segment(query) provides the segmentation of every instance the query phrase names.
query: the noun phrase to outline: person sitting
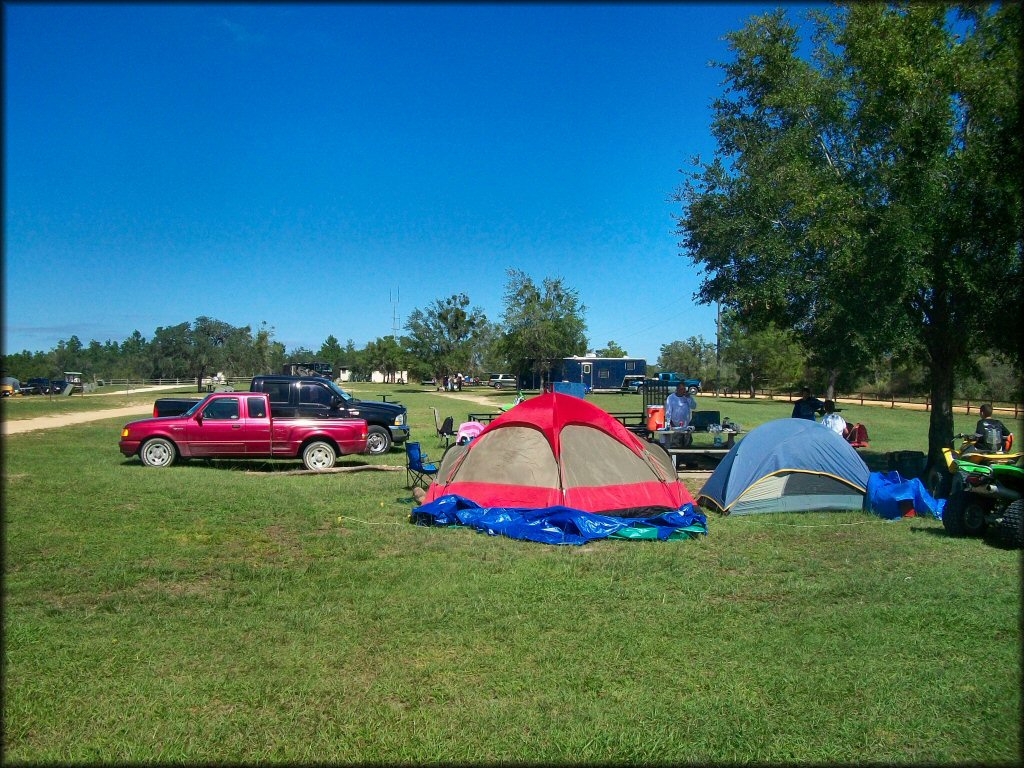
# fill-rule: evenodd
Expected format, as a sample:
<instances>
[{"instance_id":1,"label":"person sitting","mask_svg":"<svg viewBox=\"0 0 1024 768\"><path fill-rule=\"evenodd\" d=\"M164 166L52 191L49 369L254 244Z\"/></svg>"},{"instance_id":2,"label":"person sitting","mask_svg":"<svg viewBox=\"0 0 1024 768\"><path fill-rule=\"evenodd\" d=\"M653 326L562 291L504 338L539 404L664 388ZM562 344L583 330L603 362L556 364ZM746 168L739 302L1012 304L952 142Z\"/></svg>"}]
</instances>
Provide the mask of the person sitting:
<instances>
[{"instance_id":1,"label":"person sitting","mask_svg":"<svg viewBox=\"0 0 1024 768\"><path fill-rule=\"evenodd\" d=\"M991 404L986 403L980 406L980 418L974 431L980 436L977 446L980 450L999 452L1010 449L1008 439L1012 434L1008 428L998 419L993 418L993 409Z\"/></svg>"},{"instance_id":2,"label":"person sitting","mask_svg":"<svg viewBox=\"0 0 1024 768\"><path fill-rule=\"evenodd\" d=\"M844 419L836 412L834 401L826 399L823 405L824 414L821 419L820 423L845 438L848 434L848 426Z\"/></svg>"},{"instance_id":3,"label":"person sitting","mask_svg":"<svg viewBox=\"0 0 1024 768\"><path fill-rule=\"evenodd\" d=\"M815 413L823 413L824 403L811 395L811 391L809 387L804 387L800 389L801 398L795 401L791 417L805 419L814 421Z\"/></svg>"}]
</instances>

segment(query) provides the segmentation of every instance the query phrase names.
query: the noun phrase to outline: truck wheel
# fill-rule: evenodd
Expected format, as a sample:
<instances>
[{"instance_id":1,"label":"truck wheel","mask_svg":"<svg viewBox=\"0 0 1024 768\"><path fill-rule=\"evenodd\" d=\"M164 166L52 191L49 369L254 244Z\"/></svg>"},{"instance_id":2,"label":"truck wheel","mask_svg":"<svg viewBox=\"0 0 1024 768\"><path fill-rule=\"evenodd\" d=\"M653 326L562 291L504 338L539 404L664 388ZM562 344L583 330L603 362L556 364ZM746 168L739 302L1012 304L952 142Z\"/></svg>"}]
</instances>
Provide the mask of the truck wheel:
<instances>
[{"instance_id":1,"label":"truck wheel","mask_svg":"<svg viewBox=\"0 0 1024 768\"><path fill-rule=\"evenodd\" d=\"M370 426L368 429L367 446L367 453L374 456L387 454L390 450L392 446L392 439L389 430L380 426Z\"/></svg>"},{"instance_id":2,"label":"truck wheel","mask_svg":"<svg viewBox=\"0 0 1024 768\"><path fill-rule=\"evenodd\" d=\"M982 536L986 527L986 516L989 510L987 506L974 494L965 492L954 483L954 489L947 501L943 513L942 519L943 525L948 534L955 537L970 536Z\"/></svg>"},{"instance_id":3,"label":"truck wheel","mask_svg":"<svg viewBox=\"0 0 1024 768\"><path fill-rule=\"evenodd\" d=\"M1002 542L1009 547L1018 548L1024 547L1024 499L1018 499L1009 505L1004 512L999 527L999 536Z\"/></svg>"},{"instance_id":4,"label":"truck wheel","mask_svg":"<svg viewBox=\"0 0 1024 768\"><path fill-rule=\"evenodd\" d=\"M139 454L141 461L145 466L161 468L173 464L177 456L177 450L173 443L163 438L151 438L142 445Z\"/></svg>"},{"instance_id":5,"label":"truck wheel","mask_svg":"<svg viewBox=\"0 0 1024 768\"><path fill-rule=\"evenodd\" d=\"M310 470L316 471L320 471L332 468L335 464L336 460L336 452L334 448L330 443L323 441L315 441L310 443L303 449L302 456L302 460L305 467Z\"/></svg>"}]
</instances>

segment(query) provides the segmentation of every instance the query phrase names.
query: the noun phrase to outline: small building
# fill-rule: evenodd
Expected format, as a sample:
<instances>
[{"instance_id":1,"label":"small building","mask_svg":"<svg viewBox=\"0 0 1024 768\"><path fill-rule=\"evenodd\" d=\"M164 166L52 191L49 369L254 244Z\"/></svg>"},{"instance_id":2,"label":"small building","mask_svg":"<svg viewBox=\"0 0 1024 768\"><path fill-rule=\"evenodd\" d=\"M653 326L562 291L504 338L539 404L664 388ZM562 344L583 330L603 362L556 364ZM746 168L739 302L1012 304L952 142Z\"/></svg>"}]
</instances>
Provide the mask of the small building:
<instances>
[{"instance_id":1,"label":"small building","mask_svg":"<svg viewBox=\"0 0 1024 768\"><path fill-rule=\"evenodd\" d=\"M619 392L627 386L627 377L645 376L647 371L646 359L630 357L610 358L591 356L574 356L561 359L561 364L552 370L551 380L581 383L589 387L593 391Z\"/></svg>"},{"instance_id":2,"label":"small building","mask_svg":"<svg viewBox=\"0 0 1024 768\"><path fill-rule=\"evenodd\" d=\"M370 378L370 383L406 383L408 380L408 371L404 370L391 373L389 374L376 370L371 373ZM346 383L353 380L353 375L351 370L346 366L340 366L338 370L338 374L335 380L340 383Z\"/></svg>"}]
</instances>

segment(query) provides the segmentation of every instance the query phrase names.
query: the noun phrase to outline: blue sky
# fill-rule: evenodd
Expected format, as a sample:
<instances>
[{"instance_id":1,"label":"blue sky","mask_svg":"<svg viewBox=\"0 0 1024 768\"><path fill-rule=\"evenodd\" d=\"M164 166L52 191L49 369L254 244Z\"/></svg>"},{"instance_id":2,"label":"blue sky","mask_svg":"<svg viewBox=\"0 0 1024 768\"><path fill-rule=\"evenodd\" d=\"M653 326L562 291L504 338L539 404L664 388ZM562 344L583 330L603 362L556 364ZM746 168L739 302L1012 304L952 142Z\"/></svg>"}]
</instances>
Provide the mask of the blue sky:
<instances>
[{"instance_id":1,"label":"blue sky","mask_svg":"<svg viewBox=\"0 0 1024 768\"><path fill-rule=\"evenodd\" d=\"M693 155L711 157L710 104L720 92L722 73L708 64L727 56L723 35L769 5L684 3L644 5L78 5L5 4L4 351L49 350L62 338L115 340L207 315L238 325L268 323L284 345L317 348L329 334L361 346L403 324L410 311L461 291L493 321L500 321L508 268L521 269L537 281L560 276L583 300L592 349L614 339L631 354L656 360L661 345L697 334L713 340L715 309L692 302L700 277L677 245L671 197Z\"/></svg>"}]
</instances>

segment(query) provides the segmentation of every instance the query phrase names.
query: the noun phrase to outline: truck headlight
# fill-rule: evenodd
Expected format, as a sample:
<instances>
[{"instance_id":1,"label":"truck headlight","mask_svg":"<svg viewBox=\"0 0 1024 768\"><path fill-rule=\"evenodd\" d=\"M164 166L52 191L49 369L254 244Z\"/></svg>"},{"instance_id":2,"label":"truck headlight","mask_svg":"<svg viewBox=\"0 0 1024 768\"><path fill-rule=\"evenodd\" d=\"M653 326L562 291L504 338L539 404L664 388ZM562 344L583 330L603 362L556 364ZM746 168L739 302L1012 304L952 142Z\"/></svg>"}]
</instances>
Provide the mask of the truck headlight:
<instances>
[{"instance_id":1,"label":"truck headlight","mask_svg":"<svg viewBox=\"0 0 1024 768\"><path fill-rule=\"evenodd\" d=\"M129 430L126 426L122 431L121 436L123 438L127 438L129 435Z\"/></svg>"},{"instance_id":2,"label":"truck headlight","mask_svg":"<svg viewBox=\"0 0 1024 768\"><path fill-rule=\"evenodd\" d=\"M394 426L403 426L405 423L405 414L403 413L396 416L394 422Z\"/></svg>"}]
</instances>

